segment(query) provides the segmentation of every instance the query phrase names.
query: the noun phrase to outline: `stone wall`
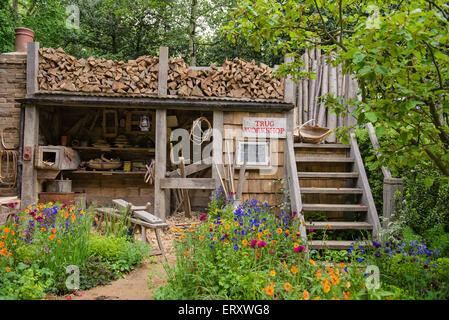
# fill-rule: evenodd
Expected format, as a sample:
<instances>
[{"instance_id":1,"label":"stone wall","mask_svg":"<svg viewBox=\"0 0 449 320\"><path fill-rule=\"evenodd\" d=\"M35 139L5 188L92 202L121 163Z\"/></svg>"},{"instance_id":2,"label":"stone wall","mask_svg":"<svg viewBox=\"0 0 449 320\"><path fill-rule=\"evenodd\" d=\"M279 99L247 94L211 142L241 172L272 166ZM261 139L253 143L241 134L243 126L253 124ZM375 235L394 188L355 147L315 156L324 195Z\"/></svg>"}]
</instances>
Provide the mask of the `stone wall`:
<instances>
[{"instance_id":1,"label":"stone wall","mask_svg":"<svg viewBox=\"0 0 449 320\"><path fill-rule=\"evenodd\" d=\"M9 149L16 147L14 150L18 151L20 132L20 103L16 102L15 99L25 97L26 93L26 53L5 53L0 55L0 132L2 132L4 144L0 142L0 150L5 150L5 147ZM0 183L0 196L13 196L17 195L17 188L6 184ZM6 156L4 151L2 151L1 163L2 171L1 170L2 177L6 177Z\"/></svg>"}]
</instances>

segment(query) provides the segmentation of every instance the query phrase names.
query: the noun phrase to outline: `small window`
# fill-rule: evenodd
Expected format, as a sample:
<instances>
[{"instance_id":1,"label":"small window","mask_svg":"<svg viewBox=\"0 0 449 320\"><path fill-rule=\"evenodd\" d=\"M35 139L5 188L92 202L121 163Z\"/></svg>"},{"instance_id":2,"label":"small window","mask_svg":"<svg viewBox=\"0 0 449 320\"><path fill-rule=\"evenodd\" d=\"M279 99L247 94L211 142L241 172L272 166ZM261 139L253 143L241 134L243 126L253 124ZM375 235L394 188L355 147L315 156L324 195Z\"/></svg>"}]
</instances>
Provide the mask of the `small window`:
<instances>
[{"instance_id":1,"label":"small window","mask_svg":"<svg viewBox=\"0 0 449 320\"><path fill-rule=\"evenodd\" d=\"M243 141L237 141L237 165L243 165L245 160L246 160L248 166L269 166L269 153L268 142Z\"/></svg>"}]
</instances>

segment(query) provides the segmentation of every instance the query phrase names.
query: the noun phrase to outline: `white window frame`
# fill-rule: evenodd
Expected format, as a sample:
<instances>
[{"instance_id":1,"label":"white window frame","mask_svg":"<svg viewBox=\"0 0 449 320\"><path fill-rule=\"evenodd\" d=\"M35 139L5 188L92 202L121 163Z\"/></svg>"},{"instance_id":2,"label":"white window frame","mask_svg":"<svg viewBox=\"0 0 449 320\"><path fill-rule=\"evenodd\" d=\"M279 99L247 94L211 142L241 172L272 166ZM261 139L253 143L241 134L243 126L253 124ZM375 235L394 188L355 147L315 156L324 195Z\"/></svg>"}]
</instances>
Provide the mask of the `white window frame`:
<instances>
[{"instance_id":1,"label":"white window frame","mask_svg":"<svg viewBox=\"0 0 449 320\"><path fill-rule=\"evenodd\" d=\"M271 152L270 148L269 143L268 141L257 141L241 140L237 140L236 143L237 143L236 150L236 162L237 166L242 166L244 162L242 158L242 154L241 151L242 148L245 144L250 145L261 145L265 147L265 161L261 162L247 162L247 166L252 167L266 167L270 165L270 156Z\"/></svg>"}]
</instances>

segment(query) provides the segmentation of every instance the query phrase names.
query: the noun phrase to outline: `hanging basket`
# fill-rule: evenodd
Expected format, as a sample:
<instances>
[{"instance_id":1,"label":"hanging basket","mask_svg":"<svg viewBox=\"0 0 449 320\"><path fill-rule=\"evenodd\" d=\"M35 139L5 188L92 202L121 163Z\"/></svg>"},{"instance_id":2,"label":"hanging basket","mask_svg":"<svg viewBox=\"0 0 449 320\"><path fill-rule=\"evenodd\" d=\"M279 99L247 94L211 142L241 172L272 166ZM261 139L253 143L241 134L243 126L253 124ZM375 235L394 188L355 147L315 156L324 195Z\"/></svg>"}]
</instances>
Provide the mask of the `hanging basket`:
<instances>
[{"instance_id":1,"label":"hanging basket","mask_svg":"<svg viewBox=\"0 0 449 320\"><path fill-rule=\"evenodd\" d=\"M329 128L321 127L317 125L315 119L312 119L299 126L294 129L294 138L295 142L314 143L319 143L325 139L329 135L331 131ZM315 124L314 126L307 124L315 120Z\"/></svg>"}]
</instances>

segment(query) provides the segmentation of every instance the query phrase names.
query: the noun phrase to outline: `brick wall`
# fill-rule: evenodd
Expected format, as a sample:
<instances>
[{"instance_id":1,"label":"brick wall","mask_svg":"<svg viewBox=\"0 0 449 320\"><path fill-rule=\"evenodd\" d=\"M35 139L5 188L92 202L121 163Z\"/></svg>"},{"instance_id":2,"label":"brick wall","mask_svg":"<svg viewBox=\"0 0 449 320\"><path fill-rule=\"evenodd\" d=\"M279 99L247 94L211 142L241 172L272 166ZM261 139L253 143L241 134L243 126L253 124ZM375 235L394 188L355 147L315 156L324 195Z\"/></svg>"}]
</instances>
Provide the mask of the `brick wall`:
<instances>
[{"instance_id":1,"label":"brick wall","mask_svg":"<svg viewBox=\"0 0 449 320\"><path fill-rule=\"evenodd\" d=\"M25 97L26 91L26 54L22 53L8 53L0 55L0 132L3 131L5 144L8 148L19 145L20 115L20 103L16 102L15 99ZM0 183L0 196L6 196L17 195L17 189L8 187ZM6 158L2 155L2 176L5 176L6 164ZM2 130L8 127L13 127L18 130ZM0 151L5 148L0 144Z\"/></svg>"}]
</instances>

